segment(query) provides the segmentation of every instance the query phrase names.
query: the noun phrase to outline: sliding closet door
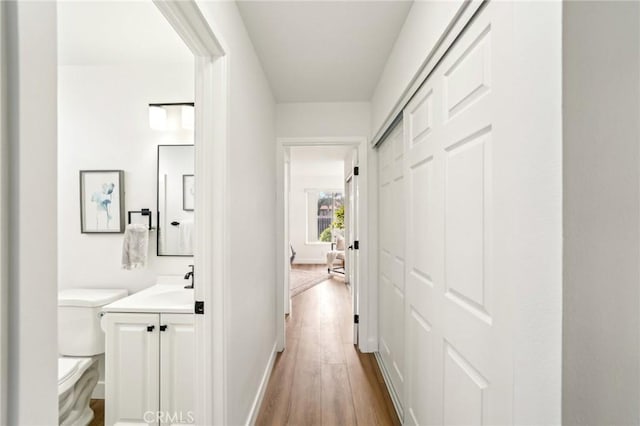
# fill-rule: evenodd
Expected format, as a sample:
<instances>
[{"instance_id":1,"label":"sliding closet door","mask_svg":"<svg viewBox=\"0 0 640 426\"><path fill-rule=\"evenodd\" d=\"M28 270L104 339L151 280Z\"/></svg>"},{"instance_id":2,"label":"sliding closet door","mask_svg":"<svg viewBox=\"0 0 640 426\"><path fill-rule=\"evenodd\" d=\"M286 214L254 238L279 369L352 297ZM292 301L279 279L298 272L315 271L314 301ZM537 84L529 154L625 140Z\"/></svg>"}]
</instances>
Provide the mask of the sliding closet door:
<instances>
[{"instance_id":1,"label":"sliding closet door","mask_svg":"<svg viewBox=\"0 0 640 426\"><path fill-rule=\"evenodd\" d=\"M405 306L407 381L405 424L443 424L442 407L443 324L442 311L444 272L443 263L444 217L442 133L442 109L437 107L442 101L442 93L437 88L437 81L429 80L404 112L406 161L403 168L406 179L407 205L405 218L407 225L406 239L407 255L405 271L407 294Z\"/></svg>"},{"instance_id":2,"label":"sliding closet door","mask_svg":"<svg viewBox=\"0 0 640 426\"><path fill-rule=\"evenodd\" d=\"M405 287L404 283L405 229L404 211L405 205L403 171L403 155L404 151L402 125L399 125L379 148L378 156L379 166L379 281L379 351L384 370L392 386L391 392L395 400L401 404L404 392L404 347L405 343L404 332L404 298Z\"/></svg>"},{"instance_id":3,"label":"sliding closet door","mask_svg":"<svg viewBox=\"0 0 640 426\"><path fill-rule=\"evenodd\" d=\"M506 74L508 70L510 20L507 5L490 3L472 22L416 96L404 111L404 173L406 195L405 329L406 343L406 359L404 413L404 424L508 424L512 422L513 377L512 331L510 327L513 283L500 278L501 261L494 250L494 239L501 231L501 224L495 219L505 205L496 203L501 186L508 182L511 176L501 173L501 161L509 161L509 145L513 142L504 136L508 91Z\"/></svg>"}]
</instances>

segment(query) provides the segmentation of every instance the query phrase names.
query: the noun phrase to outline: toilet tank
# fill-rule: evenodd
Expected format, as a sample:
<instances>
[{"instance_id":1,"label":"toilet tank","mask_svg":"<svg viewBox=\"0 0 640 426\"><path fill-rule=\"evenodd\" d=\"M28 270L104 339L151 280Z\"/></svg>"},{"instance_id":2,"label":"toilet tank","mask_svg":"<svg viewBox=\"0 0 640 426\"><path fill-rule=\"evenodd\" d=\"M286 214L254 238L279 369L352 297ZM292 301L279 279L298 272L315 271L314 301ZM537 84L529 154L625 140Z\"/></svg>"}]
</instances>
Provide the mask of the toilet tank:
<instances>
[{"instance_id":1,"label":"toilet tank","mask_svg":"<svg viewBox=\"0 0 640 426\"><path fill-rule=\"evenodd\" d=\"M90 356L103 353L105 349L105 335L100 326L101 312L102 307L114 301L127 296L128 291L124 289L63 289L58 294L58 351L60 355L69 356Z\"/></svg>"}]
</instances>

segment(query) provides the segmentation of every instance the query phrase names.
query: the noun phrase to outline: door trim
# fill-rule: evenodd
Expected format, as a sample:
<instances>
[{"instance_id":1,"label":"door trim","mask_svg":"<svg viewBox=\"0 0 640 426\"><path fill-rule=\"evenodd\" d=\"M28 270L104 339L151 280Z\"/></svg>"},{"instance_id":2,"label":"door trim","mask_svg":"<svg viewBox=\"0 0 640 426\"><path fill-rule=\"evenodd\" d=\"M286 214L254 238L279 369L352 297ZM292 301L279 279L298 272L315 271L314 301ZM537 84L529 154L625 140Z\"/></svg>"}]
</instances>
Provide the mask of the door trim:
<instances>
[{"instance_id":1,"label":"door trim","mask_svg":"<svg viewBox=\"0 0 640 426\"><path fill-rule=\"evenodd\" d=\"M284 172L285 150L291 147L318 146L351 146L358 149L359 162L361 169L359 177L360 204L359 231L358 239L363 242L360 251L361 260L359 274L360 284L358 298L360 305L359 340L358 347L363 352L372 352L377 350L377 337L374 333L376 329L377 317L376 280L369 277L370 252L375 249L372 244L374 235L369 232L369 210L368 178L376 170L370 170L367 160L368 156L368 139L364 137L288 137L286 138L277 138L276 161L276 238L277 284L276 288L277 312L276 324L277 336L277 350L282 351L285 347L286 338L285 327L285 306L288 302L288 275L284 272L289 268L288 258L289 247L286 237L286 231L285 227Z\"/></svg>"},{"instance_id":2,"label":"door trim","mask_svg":"<svg viewBox=\"0 0 640 426\"><path fill-rule=\"evenodd\" d=\"M229 84L227 46L220 37L217 25L204 17L194 0L152 0L195 56L195 180L196 192L194 262L197 267L197 282L195 288L195 299L205 303L205 315L195 315L195 361L198 374L196 380L195 422L200 425L227 424L226 395L226 365L227 331L228 281L228 236L226 231L228 222L227 203L228 194L227 186L228 119L229 103L228 90Z\"/></svg>"}]
</instances>

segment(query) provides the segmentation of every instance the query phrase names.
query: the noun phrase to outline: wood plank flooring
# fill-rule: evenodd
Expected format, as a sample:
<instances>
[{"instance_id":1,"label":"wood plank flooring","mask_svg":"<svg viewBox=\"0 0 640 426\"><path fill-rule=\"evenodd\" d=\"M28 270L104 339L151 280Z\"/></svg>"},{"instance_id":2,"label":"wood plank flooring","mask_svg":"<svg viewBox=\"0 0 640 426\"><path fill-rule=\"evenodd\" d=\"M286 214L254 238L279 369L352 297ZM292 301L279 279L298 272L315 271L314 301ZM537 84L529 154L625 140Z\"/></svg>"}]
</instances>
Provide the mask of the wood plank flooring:
<instances>
[{"instance_id":1,"label":"wood plank flooring","mask_svg":"<svg viewBox=\"0 0 640 426\"><path fill-rule=\"evenodd\" d=\"M90 407L94 412L94 417L88 426L104 426L104 399L92 399L90 403Z\"/></svg>"},{"instance_id":2,"label":"wood plank flooring","mask_svg":"<svg viewBox=\"0 0 640 426\"><path fill-rule=\"evenodd\" d=\"M332 278L292 298L292 314L287 320L287 342L285 352L278 354L256 423L258 425L342 426L355 425L400 425L373 354L361 354L352 343L352 324L351 301L348 289L342 278Z\"/></svg>"}]
</instances>

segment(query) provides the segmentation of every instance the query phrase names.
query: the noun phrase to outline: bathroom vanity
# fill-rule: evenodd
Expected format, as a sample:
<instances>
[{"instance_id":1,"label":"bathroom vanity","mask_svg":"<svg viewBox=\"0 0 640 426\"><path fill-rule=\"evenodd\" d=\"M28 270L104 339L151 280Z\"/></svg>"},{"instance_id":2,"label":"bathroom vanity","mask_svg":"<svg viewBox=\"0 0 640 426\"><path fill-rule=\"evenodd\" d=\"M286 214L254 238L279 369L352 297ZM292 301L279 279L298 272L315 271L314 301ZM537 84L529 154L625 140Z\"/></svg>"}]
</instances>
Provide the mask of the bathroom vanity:
<instances>
[{"instance_id":1,"label":"bathroom vanity","mask_svg":"<svg viewBox=\"0 0 640 426\"><path fill-rule=\"evenodd\" d=\"M183 288L187 282L180 277L161 277L156 285L103 307L104 316L102 321L106 334L106 381L105 424L151 424L164 425L186 423L193 423L194 417L195 344L193 306L193 290Z\"/></svg>"}]
</instances>

